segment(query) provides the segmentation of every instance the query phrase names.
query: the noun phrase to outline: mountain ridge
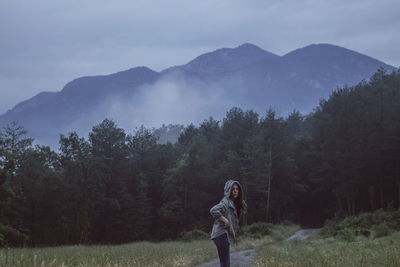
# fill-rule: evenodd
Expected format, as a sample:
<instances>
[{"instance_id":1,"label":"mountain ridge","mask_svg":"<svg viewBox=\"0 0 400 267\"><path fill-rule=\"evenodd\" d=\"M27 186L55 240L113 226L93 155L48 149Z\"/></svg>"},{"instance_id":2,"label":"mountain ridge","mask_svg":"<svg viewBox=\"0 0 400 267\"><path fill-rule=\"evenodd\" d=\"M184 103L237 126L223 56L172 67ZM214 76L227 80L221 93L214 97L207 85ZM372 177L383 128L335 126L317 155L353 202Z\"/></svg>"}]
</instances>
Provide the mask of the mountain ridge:
<instances>
[{"instance_id":1,"label":"mountain ridge","mask_svg":"<svg viewBox=\"0 0 400 267\"><path fill-rule=\"evenodd\" d=\"M133 110L145 118L146 112L139 112L133 107L148 105L148 109L158 109L161 105L165 108L160 114L169 112L168 108L176 108L188 102L193 103L189 108L196 106L199 112L191 112L206 117L193 119L194 121L217 114L216 109L227 111L230 107L235 106L262 112L269 106L273 106L282 111L297 109L303 112L308 112L317 105L320 98L327 97L332 90L339 86L356 84L363 79L367 79L380 67L390 71L396 70L395 68L371 57L339 46L328 44L312 44L292 51L280 56L249 43L245 43L234 48L222 48L199 56L185 64L171 67L158 72L144 66L136 67L106 75L88 76L80 77L69 82L59 92L42 92L18 104L0 116L0 126L12 121L16 121L25 127L36 137L45 129L52 128L53 134L72 130L80 124L92 126L103 118L112 115L117 118L119 114L112 114L109 110ZM176 99L159 105L164 99L157 99L161 96L175 95ZM177 116L186 111L172 113ZM208 114L200 109L210 109ZM170 95L165 90L174 90ZM131 118L135 118L135 114L131 114Z\"/></svg>"}]
</instances>

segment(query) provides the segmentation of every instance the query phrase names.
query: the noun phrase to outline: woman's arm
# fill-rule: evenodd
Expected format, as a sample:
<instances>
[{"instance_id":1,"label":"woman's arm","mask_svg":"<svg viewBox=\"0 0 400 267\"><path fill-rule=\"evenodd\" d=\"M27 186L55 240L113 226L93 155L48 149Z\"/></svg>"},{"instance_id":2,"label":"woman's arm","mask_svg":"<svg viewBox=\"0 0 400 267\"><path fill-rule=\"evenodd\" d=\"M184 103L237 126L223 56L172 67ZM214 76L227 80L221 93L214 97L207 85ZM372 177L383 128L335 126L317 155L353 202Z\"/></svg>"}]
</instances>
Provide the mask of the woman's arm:
<instances>
[{"instance_id":1,"label":"woman's arm","mask_svg":"<svg viewBox=\"0 0 400 267\"><path fill-rule=\"evenodd\" d=\"M223 223L225 228L228 227L229 227L229 222L225 216L223 215L226 214L226 210L225 205L221 202L214 206L210 209L210 213L214 219L218 219L219 220Z\"/></svg>"},{"instance_id":2,"label":"woman's arm","mask_svg":"<svg viewBox=\"0 0 400 267\"><path fill-rule=\"evenodd\" d=\"M218 219L222 222L223 222L224 226L224 228L226 228L230 226L229 222L224 216L220 216Z\"/></svg>"}]
</instances>

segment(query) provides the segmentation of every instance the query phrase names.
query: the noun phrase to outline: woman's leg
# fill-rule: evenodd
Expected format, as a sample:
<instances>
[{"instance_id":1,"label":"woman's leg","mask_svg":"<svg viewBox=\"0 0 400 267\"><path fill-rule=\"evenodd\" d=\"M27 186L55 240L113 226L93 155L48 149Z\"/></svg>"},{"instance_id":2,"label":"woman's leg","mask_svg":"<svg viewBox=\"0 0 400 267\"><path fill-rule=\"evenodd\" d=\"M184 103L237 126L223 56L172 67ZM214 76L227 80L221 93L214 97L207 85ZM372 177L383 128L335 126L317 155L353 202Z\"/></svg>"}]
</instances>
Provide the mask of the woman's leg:
<instances>
[{"instance_id":1,"label":"woman's leg","mask_svg":"<svg viewBox=\"0 0 400 267\"><path fill-rule=\"evenodd\" d=\"M214 242L217 248L221 267L229 267L230 265L229 242L227 236L227 234L223 234L213 239Z\"/></svg>"}]
</instances>

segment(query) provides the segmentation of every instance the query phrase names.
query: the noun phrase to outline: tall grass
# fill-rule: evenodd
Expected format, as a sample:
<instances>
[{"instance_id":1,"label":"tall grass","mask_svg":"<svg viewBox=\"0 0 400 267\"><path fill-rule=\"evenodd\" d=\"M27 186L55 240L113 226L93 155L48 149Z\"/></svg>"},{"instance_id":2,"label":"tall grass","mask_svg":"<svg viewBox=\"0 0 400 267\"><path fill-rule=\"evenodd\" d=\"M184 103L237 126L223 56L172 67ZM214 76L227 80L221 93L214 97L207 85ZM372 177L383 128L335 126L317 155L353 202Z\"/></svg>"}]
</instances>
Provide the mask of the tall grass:
<instances>
[{"instance_id":1,"label":"tall grass","mask_svg":"<svg viewBox=\"0 0 400 267\"><path fill-rule=\"evenodd\" d=\"M316 239L305 241L288 243L270 246L265 246L259 250L253 262L253 266L258 266L279 267L283 266L304 267L309 267L313 266L317 267L324 266L330 267L355 266L400 266L400 231L388 236L374 239L363 237L357 237L354 242L349 242L339 239L334 238Z\"/></svg>"},{"instance_id":2,"label":"tall grass","mask_svg":"<svg viewBox=\"0 0 400 267\"><path fill-rule=\"evenodd\" d=\"M0 250L0 266L30 266L34 267L39 266L191 266L217 257L217 252L211 240L199 240L190 242L162 242L158 243L140 242L122 245L104 246L68 246L47 248L11 249L4 249Z\"/></svg>"},{"instance_id":3,"label":"tall grass","mask_svg":"<svg viewBox=\"0 0 400 267\"><path fill-rule=\"evenodd\" d=\"M307 267L332 266L400 266L400 211L392 210L390 211L378 210L377 211L335 219L328 221L320 233L320 236L315 236L309 240L277 244L269 246L260 246L256 257L253 262L253 266L268 266L272 267L283 266Z\"/></svg>"},{"instance_id":4,"label":"tall grass","mask_svg":"<svg viewBox=\"0 0 400 267\"><path fill-rule=\"evenodd\" d=\"M151 242L137 242L123 245L97 246L70 246L43 248L24 248L0 249L0 266L11 267L27 266L31 267L42 266L149 266L192 266L218 257L216 248L212 241L208 239L207 233L207 239L187 241L177 241L153 243ZM232 246L231 251L241 250L263 246L281 239L283 235L293 232L297 229L297 226L291 225L281 225L259 224L251 228L252 234L258 235L258 231L266 231L267 227L270 235L265 235L260 238L249 236L246 227L243 235L239 240L238 246ZM184 239L195 236L199 236L204 238L205 235L197 233L187 234Z\"/></svg>"}]
</instances>

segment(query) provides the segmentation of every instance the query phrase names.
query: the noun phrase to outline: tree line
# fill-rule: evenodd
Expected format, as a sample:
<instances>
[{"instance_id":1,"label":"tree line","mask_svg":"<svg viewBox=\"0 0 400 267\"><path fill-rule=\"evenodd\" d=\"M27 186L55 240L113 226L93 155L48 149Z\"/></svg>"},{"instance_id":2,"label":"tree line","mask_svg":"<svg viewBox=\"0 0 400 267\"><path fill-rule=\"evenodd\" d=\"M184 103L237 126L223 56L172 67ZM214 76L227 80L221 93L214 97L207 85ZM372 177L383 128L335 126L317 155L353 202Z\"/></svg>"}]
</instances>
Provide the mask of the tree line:
<instances>
[{"instance_id":1,"label":"tree line","mask_svg":"<svg viewBox=\"0 0 400 267\"><path fill-rule=\"evenodd\" d=\"M287 220L309 226L321 225L328 218L384 208L399 208L400 202L400 72L386 73L379 69L368 82L364 81L355 86L336 89L327 100L322 100L313 112L305 116L296 111L283 118L270 108L262 116L251 110L232 108L220 122L210 117L197 126L193 125L186 126L176 143L159 143L154 132L142 126L133 133L127 133L109 118L94 127L86 139L74 132L60 136L60 146L57 152L46 146L34 145L22 126L12 123L0 131L0 244L15 246L40 246L74 244L112 244L143 240L156 240L175 239L180 233L197 228L209 232L212 222L209 212L210 207L219 201L223 195L223 185L228 178L241 181L249 210L241 223L268 222L278 223Z\"/></svg>"}]
</instances>

